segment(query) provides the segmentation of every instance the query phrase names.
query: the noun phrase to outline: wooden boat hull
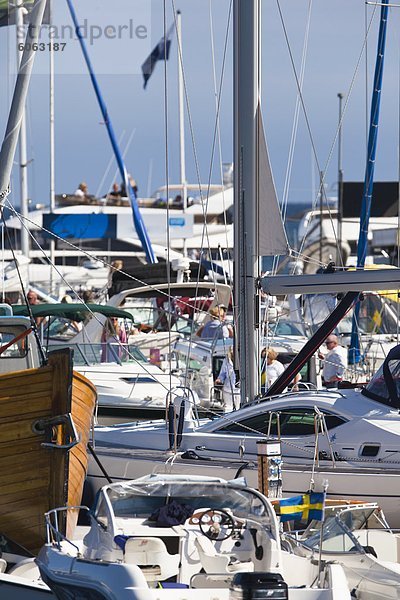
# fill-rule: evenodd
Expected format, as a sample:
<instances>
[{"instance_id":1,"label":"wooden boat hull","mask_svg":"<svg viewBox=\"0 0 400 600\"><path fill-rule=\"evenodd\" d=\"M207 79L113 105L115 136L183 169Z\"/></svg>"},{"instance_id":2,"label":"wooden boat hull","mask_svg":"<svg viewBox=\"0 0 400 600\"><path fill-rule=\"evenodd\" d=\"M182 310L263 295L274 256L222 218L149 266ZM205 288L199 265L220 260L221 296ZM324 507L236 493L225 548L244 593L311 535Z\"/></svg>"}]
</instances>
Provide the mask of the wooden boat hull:
<instances>
[{"instance_id":1,"label":"wooden boat hull","mask_svg":"<svg viewBox=\"0 0 400 600\"><path fill-rule=\"evenodd\" d=\"M48 364L42 367L0 374L0 467L1 471L0 486L0 531L35 554L46 541L44 513L53 508L67 504L75 505L80 503L88 463L86 448L90 430L90 425L96 399L95 387L81 375L72 372L72 352L68 349L49 354ZM72 415L80 442L70 450L60 447L61 443L67 445L71 438L65 424L48 424L44 427L45 421L68 413ZM74 525L73 521L68 526L68 533Z\"/></svg>"}]
</instances>

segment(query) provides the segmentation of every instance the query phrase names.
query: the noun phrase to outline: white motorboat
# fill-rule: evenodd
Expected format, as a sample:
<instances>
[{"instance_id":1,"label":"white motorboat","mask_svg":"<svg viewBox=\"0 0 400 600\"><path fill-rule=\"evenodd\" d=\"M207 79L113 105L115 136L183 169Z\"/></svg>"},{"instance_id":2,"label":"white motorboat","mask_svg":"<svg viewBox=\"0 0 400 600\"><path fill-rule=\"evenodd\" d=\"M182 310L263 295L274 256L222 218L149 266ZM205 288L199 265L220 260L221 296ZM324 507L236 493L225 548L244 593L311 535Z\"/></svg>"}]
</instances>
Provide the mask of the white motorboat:
<instances>
[{"instance_id":1,"label":"white motorboat","mask_svg":"<svg viewBox=\"0 0 400 600\"><path fill-rule=\"evenodd\" d=\"M153 418L165 415L169 397L175 388L181 388L181 383L178 377L164 372L160 367L150 362L137 347L131 344L124 345L107 343L108 355L115 358L106 362L101 358L104 354L104 344L69 344L74 350L74 369L86 376L96 387L98 398L98 416L99 422L118 422L140 418ZM176 391L177 395L181 396L182 392ZM190 396L196 401L196 396Z\"/></svg>"},{"instance_id":2,"label":"white motorboat","mask_svg":"<svg viewBox=\"0 0 400 600\"><path fill-rule=\"evenodd\" d=\"M257 441L261 439L280 439L284 464L283 477L283 490L288 493L307 488L311 479L321 483L328 478L330 496L369 500L376 499L385 511L391 526L399 526L400 502L398 495L398 484L400 473L400 420L398 412L400 401L397 384L400 367L400 347L396 347L389 354L384 364L365 389L350 389L286 393L266 401L253 404L213 420L195 420L189 407L181 408L181 400L168 426L164 421L101 427L95 429L96 450L112 480L139 476L153 468L157 471L211 474L223 476L229 471L232 478L239 468L243 469L251 485L256 485L257 471L252 466L257 457ZM93 464L89 470L90 483L97 489L102 483L99 469Z\"/></svg>"},{"instance_id":3,"label":"white motorboat","mask_svg":"<svg viewBox=\"0 0 400 600\"><path fill-rule=\"evenodd\" d=\"M291 545L292 551L297 555L337 562L343 566L353 597L360 600L391 599L399 596L400 584L399 533L389 528L381 511L375 503L363 504L328 508L324 523L313 521L304 532L296 536L289 534L285 537Z\"/></svg>"},{"instance_id":4,"label":"white motorboat","mask_svg":"<svg viewBox=\"0 0 400 600\"><path fill-rule=\"evenodd\" d=\"M241 481L228 482L218 478L184 477L151 475L134 481L103 486L90 516L90 528L81 541L70 541L60 534L57 527L61 509L47 513L49 541L39 554L37 562L43 578L60 599L79 598L92 592L98 599L139 600L162 598L186 599L195 598L211 599L246 598L250 590L262 597L291 600L350 600L350 594L342 567L337 564L320 564L281 549L278 522L273 507L267 498Z\"/></svg>"},{"instance_id":5,"label":"white motorboat","mask_svg":"<svg viewBox=\"0 0 400 600\"><path fill-rule=\"evenodd\" d=\"M130 327L129 322L131 315L123 310L96 304L62 304L39 304L31 307L33 317L43 317L47 319L40 329L43 345L47 344L46 350L49 351L66 347L74 349L74 369L88 378L96 387L98 395L98 418L101 423L121 422L135 418L152 418L164 416L171 389L182 387L180 379L174 375L165 373L158 365L150 362L134 344L121 344L109 341L98 343L76 343L77 327L89 314L102 331L100 320L113 315L126 322L127 331ZM28 314L27 307L17 305L12 308L16 314ZM177 391L178 396L182 395L182 391ZM192 398L196 401L197 397L193 394Z\"/></svg>"}]
</instances>

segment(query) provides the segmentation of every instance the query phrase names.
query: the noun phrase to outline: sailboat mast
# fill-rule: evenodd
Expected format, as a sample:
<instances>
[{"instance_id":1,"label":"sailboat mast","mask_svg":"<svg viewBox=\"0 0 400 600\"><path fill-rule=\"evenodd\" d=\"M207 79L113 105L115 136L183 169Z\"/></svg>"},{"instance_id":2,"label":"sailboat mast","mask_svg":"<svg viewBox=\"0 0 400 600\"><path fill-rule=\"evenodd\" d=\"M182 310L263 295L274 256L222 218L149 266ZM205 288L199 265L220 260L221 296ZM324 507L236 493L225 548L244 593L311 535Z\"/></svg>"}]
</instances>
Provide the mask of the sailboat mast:
<instances>
[{"instance_id":1,"label":"sailboat mast","mask_svg":"<svg viewBox=\"0 0 400 600\"><path fill-rule=\"evenodd\" d=\"M49 55L49 127L50 149L50 205L50 212L53 213L55 209L55 91L55 69L54 52L50 50ZM52 236L50 239L50 256L51 264L55 265L55 241ZM52 25L53 21L53 0L48 0L49 16L49 24ZM50 293L54 293L54 281L53 268L50 271ZM51 39L49 36L49 40L51 43Z\"/></svg>"},{"instance_id":2,"label":"sailboat mast","mask_svg":"<svg viewBox=\"0 0 400 600\"><path fill-rule=\"evenodd\" d=\"M37 0L31 12L30 21L25 39L26 43L18 73L14 90L12 102L4 139L0 152L0 205L4 205L4 201L8 194L11 174L13 164L25 105L34 61L36 53L32 48L38 43L40 29L46 4L46 0Z\"/></svg>"},{"instance_id":3,"label":"sailboat mast","mask_svg":"<svg viewBox=\"0 0 400 600\"><path fill-rule=\"evenodd\" d=\"M364 269L368 246L368 232L371 209L373 188L375 163L379 121L385 49L388 12L388 0L382 0L381 9L377 52L374 77L373 93L371 107L367 155L367 161L365 173L363 197L361 211L359 236L357 250L357 268ZM360 302L355 305L352 323L351 339L349 353L349 361L351 365L359 362L361 357L359 338L358 323L360 308Z\"/></svg>"},{"instance_id":4,"label":"sailboat mast","mask_svg":"<svg viewBox=\"0 0 400 600\"><path fill-rule=\"evenodd\" d=\"M148 263L156 263L157 259L155 255L145 226L138 207L135 193L130 182L124 162L106 106L96 77L90 59L72 2L72 0L67 0L67 3L75 29L76 35L79 41L81 48L89 73L97 99L108 133L122 180L131 202L134 224L136 230L147 259Z\"/></svg>"},{"instance_id":5,"label":"sailboat mast","mask_svg":"<svg viewBox=\"0 0 400 600\"><path fill-rule=\"evenodd\" d=\"M28 206L28 192L27 151L26 118L25 106L24 108L21 121L21 125L19 137L20 187L20 208L22 220L21 227L21 250L23 255L29 257L29 232L27 228ZM20 44L23 45L24 39L24 13L26 9L23 6L23 0L17 0L15 8L17 65L19 68L22 57L22 50L20 50Z\"/></svg>"},{"instance_id":6,"label":"sailboat mast","mask_svg":"<svg viewBox=\"0 0 400 600\"><path fill-rule=\"evenodd\" d=\"M183 69L182 36L182 24L181 11L178 9L177 14L176 28L177 26L177 41L178 63L178 95L179 117L179 135L180 157L180 174L181 192L183 205L183 211L185 211L187 207L187 187L186 174L185 151L185 140L184 117L184 92ZM183 254L187 255L187 241L185 237L183 241Z\"/></svg>"},{"instance_id":7,"label":"sailboat mast","mask_svg":"<svg viewBox=\"0 0 400 600\"><path fill-rule=\"evenodd\" d=\"M234 26L234 191L235 226L234 244L235 250L234 272L235 292L236 340L239 356L239 373L242 405L254 399L260 388L259 379L259 337L257 329L259 305L258 301L259 297L256 283L259 272L259 259L257 227L257 152L259 129L258 111L260 92L260 58L259 54L260 42L260 0L235 0L233 12Z\"/></svg>"}]
</instances>

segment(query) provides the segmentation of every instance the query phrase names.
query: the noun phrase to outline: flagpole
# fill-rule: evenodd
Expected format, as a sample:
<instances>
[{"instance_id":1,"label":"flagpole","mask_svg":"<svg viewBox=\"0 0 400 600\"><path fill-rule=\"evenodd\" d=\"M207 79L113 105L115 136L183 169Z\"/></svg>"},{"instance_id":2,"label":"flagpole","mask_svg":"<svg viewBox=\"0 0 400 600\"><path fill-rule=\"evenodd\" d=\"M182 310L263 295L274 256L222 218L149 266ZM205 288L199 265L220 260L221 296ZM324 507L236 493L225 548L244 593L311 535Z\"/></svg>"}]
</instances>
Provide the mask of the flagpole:
<instances>
[{"instance_id":1,"label":"flagpole","mask_svg":"<svg viewBox=\"0 0 400 600\"><path fill-rule=\"evenodd\" d=\"M321 522L320 539L319 555L318 564L318 576L319 584L321 584L320 577L321 579L322 569L322 552L323 536L324 526L325 516L325 512L323 512L323 518ZM325 480L323 485L325 497L326 498L327 491L329 486L329 481Z\"/></svg>"}]
</instances>

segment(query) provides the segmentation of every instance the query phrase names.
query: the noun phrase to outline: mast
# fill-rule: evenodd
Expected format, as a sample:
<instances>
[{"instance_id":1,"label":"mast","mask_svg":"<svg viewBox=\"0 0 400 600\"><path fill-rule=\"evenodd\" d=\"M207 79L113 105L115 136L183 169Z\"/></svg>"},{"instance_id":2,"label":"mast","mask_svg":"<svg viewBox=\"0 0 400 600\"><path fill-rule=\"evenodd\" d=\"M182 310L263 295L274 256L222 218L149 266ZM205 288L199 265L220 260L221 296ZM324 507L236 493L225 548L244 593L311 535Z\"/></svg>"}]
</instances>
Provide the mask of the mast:
<instances>
[{"instance_id":1,"label":"mast","mask_svg":"<svg viewBox=\"0 0 400 600\"><path fill-rule=\"evenodd\" d=\"M257 152L259 129L258 109L259 105L260 75L259 55L260 41L260 30L259 26L260 0L235 0L233 5L234 35L234 171L235 249L234 273L235 289L236 341L239 354L239 370L241 401L242 405L254 399L260 390L259 363L259 337L256 332L258 322L259 296L256 286L259 270L258 236L256 227L257 219Z\"/></svg>"},{"instance_id":2,"label":"mast","mask_svg":"<svg viewBox=\"0 0 400 600\"><path fill-rule=\"evenodd\" d=\"M2 205L9 192L10 179L25 105L34 61L36 53L32 48L38 41L40 29L46 4L46 0L37 0L32 10L29 24L25 40L24 49L15 85L11 107L4 138L0 152L0 205Z\"/></svg>"},{"instance_id":3,"label":"mast","mask_svg":"<svg viewBox=\"0 0 400 600\"><path fill-rule=\"evenodd\" d=\"M26 121L26 113L24 104L19 137L19 151L20 185L20 208L22 220L21 227L21 251L24 256L29 257L29 251L30 245L29 240L28 221L26 220L28 216L28 171ZM19 67L22 59L22 51L18 48L24 43L24 13L23 0L17 0L15 7L16 37L17 57L17 67Z\"/></svg>"},{"instance_id":4,"label":"mast","mask_svg":"<svg viewBox=\"0 0 400 600\"><path fill-rule=\"evenodd\" d=\"M50 45L49 60L49 101L50 141L50 212L53 213L55 209L55 125L54 102L54 85L55 81L54 72L54 52L52 51ZM50 256L51 264L55 265L55 241L53 237L50 238ZM48 0L49 12L50 16L49 23L52 24L53 10L53 0ZM54 292L54 285L53 268L50 271L50 293ZM49 40L51 42L50 37Z\"/></svg>"},{"instance_id":5,"label":"mast","mask_svg":"<svg viewBox=\"0 0 400 600\"><path fill-rule=\"evenodd\" d=\"M184 117L184 93L183 70L182 34L181 11L177 10L177 29L178 75L178 95L179 117L179 135L180 157L180 179L182 190L183 210L187 209L187 185L186 176L185 153L185 140ZM183 243L186 247L186 238Z\"/></svg>"},{"instance_id":6,"label":"mast","mask_svg":"<svg viewBox=\"0 0 400 600\"><path fill-rule=\"evenodd\" d=\"M109 136L118 166L122 180L129 195L132 209L134 224L139 238L149 263L156 263L157 259L155 255L137 204L136 195L129 180L128 175L107 109L96 78L93 69L77 17L71 0L67 0L67 2L74 25L76 35L79 41L99 105Z\"/></svg>"},{"instance_id":7,"label":"mast","mask_svg":"<svg viewBox=\"0 0 400 600\"><path fill-rule=\"evenodd\" d=\"M357 251L357 269L364 269L368 246L368 233L372 199L374 172L378 131L384 60L388 11L388 0L382 0L377 53L376 59L372 100L370 118L370 124L368 140L367 161L365 173L363 197L360 220L360 227ZM361 357L360 352L358 328L358 320L360 308L360 302L355 305L353 314L351 340L349 354L349 362L353 364L358 363Z\"/></svg>"}]
</instances>

